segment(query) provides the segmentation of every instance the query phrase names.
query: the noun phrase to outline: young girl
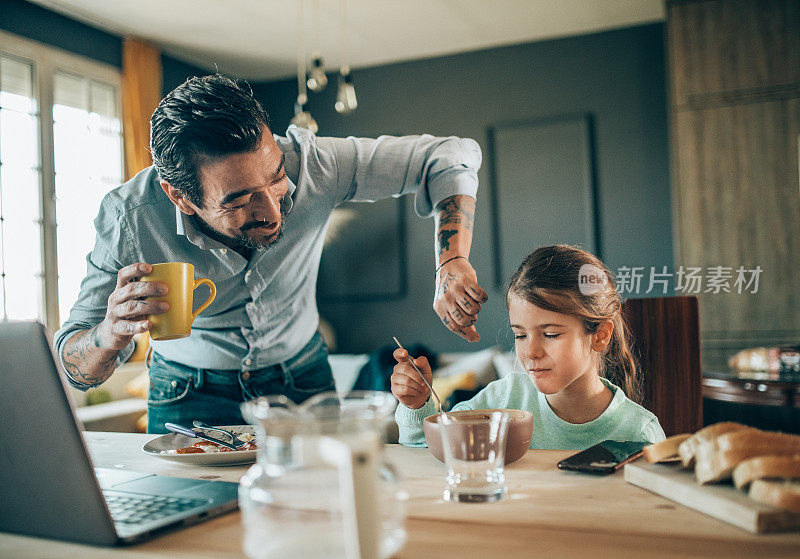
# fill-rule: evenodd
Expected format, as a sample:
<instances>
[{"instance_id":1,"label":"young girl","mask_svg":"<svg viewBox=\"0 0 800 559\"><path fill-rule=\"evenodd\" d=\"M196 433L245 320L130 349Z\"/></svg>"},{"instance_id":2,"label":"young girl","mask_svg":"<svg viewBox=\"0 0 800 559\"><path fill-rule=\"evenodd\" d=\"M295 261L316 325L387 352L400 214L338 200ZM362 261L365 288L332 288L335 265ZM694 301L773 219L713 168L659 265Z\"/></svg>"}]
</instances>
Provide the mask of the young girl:
<instances>
[{"instance_id":1,"label":"young girl","mask_svg":"<svg viewBox=\"0 0 800 559\"><path fill-rule=\"evenodd\" d=\"M506 295L511 328L514 333L516 356L526 372L511 374L488 385L470 400L455 405L451 411L492 408L528 409L533 415L533 435L531 448L582 450L607 439L656 442L666 438L655 415L632 401L639 398L635 363L629 349L625 324L621 315L621 298L615 289L612 275L599 259L578 247L556 245L537 249L525 259L511 279ZM408 353L399 349L393 353L397 361L391 379L391 391L401 401L395 415L402 445L425 446L422 419L436 412L428 389L408 362ZM432 382L431 368L424 356L414 360L428 380Z\"/></svg>"}]
</instances>

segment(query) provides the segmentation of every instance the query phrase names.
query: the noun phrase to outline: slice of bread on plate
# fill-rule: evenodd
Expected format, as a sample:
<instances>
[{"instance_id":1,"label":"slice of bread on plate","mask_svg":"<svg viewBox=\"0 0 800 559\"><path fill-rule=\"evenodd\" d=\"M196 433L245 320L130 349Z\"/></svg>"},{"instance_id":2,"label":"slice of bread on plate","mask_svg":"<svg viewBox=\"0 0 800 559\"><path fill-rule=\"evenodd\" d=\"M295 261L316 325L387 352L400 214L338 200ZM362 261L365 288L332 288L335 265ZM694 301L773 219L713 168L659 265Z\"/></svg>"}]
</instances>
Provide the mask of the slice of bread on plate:
<instances>
[{"instance_id":1,"label":"slice of bread on plate","mask_svg":"<svg viewBox=\"0 0 800 559\"><path fill-rule=\"evenodd\" d=\"M735 486L740 489L744 488L754 480L763 479L772 479L776 480L791 479L800 480L800 453L788 456L772 455L749 458L739 463L732 472L732 478Z\"/></svg>"},{"instance_id":2,"label":"slice of bread on plate","mask_svg":"<svg viewBox=\"0 0 800 559\"><path fill-rule=\"evenodd\" d=\"M787 480L781 481L756 480L751 483L749 493L749 497L759 502L795 512L800 513L800 482Z\"/></svg>"},{"instance_id":3,"label":"slice of bread on plate","mask_svg":"<svg viewBox=\"0 0 800 559\"><path fill-rule=\"evenodd\" d=\"M744 460L753 457L771 455L786 456L800 453L800 436L796 435L774 432L761 431L756 429L746 429L726 433L718 436L697 446L695 458L695 474L698 482L702 484L719 481L729 478L734 468Z\"/></svg>"},{"instance_id":4,"label":"slice of bread on plate","mask_svg":"<svg viewBox=\"0 0 800 559\"><path fill-rule=\"evenodd\" d=\"M688 468L694 465L697 446L702 443L709 441L715 437L728 432L747 429L753 429L748 426L733 422L720 422L700 429L696 433L679 444L678 451L683 466Z\"/></svg>"},{"instance_id":5,"label":"slice of bread on plate","mask_svg":"<svg viewBox=\"0 0 800 559\"><path fill-rule=\"evenodd\" d=\"M671 461L679 459L678 452L679 445L693 435L689 433L674 435L662 441L644 447L644 456L647 461L652 463L656 462Z\"/></svg>"}]
</instances>

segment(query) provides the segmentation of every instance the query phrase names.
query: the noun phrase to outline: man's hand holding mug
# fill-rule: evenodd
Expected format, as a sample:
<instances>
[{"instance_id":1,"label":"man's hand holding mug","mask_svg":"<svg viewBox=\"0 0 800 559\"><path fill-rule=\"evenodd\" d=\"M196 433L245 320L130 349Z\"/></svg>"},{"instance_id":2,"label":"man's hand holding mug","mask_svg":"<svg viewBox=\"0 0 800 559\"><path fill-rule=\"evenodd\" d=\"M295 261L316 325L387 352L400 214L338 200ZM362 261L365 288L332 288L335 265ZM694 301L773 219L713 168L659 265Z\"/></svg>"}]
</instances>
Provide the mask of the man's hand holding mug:
<instances>
[{"instance_id":1,"label":"man's hand holding mug","mask_svg":"<svg viewBox=\"0 0 800 559\"><path fill-rule=\"evenodd\" d=\"M100 328L100 337L106 349L120 350L126 347L135 334L148 331L154 340L178 339L189 335L192 323L198 314L212 302L216 294L216 287L210 279L194 280L194 266L186 263L172 263L158 264L136 263L123 268L118 272L116 288L109 297L106 316ZM211 292L209 297L196 311L192 312L193 291L201 284L208 285Z\"/></svg>"}]
</instances>

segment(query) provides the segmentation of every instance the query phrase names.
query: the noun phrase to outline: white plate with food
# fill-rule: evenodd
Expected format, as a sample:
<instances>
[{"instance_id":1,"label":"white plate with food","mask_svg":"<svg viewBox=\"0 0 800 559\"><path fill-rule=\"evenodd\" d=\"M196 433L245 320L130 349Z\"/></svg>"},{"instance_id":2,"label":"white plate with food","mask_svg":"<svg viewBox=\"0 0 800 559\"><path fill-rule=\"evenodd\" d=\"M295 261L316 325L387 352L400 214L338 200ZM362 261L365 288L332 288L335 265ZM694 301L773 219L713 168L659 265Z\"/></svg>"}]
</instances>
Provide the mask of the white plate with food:
<instances>
[{"instance_id":1,"label":"white plate with food","mask_svg":"<svg viewBox=\"0 0 800 559\"><path fill-rule=\"evenodd\" d=\"M198 465L239 465L253 463L256 459L257 452L254 428L250 425L219 426L231 432L239 439L248 442L241 449L233 450L212 442L176 433L169 433L151 440L142 446L142 451L152 456L185 464ZM208 429L197 429L221 440L228 439L227 435Z\"/></svg>"}]
</instances>

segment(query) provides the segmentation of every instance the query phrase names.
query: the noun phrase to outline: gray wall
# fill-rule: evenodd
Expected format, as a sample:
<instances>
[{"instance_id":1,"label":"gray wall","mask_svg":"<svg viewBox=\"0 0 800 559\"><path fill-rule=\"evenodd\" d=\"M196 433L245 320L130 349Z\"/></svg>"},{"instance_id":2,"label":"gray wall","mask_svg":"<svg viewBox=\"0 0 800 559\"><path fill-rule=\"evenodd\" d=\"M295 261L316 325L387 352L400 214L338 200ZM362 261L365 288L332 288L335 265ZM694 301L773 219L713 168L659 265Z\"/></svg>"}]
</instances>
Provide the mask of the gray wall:
<instances>
[{"instance_id":1,"label":"gray wall","mask_svg":"<svg viewBox=\"0 0 800 559\"><path fill-rule=\"evenodd\" d=\"M491 172L501 154L493 154L490 138L507 125L532 125L535 132L539 123L585 120L589 136L576 141L588 141L591 203L587 208L595 231L590 243L613 271L622 266L673 266L668 155L667 109L662 24L656 24L603 33L358 70L353 73L360 107L350 115L338 115L333 109L335 90L330 84L321 94L311 94L310 109L320 126L320 135L373 137L385 133L471 136L481 144L484 156L471 261L490 296L477 324L483 340L471 345L446 331L432 311L433 283L433 221L416 218L409 197L402 201L406 235L387 250L406 252L405 290L388 289L386 297L350 301L320 296L320 313L335 327L340 352L367 352L398 337L407 344L421 342L439 351L459 351L512 343L501 288L495 284L495 275L506 276L505 268L498 273L495 232L503 227L503 216L492 219L492 201L498 176L514 176L515 169L507 156L502 173ZM287 127L296 94L296 80L253 85L272 117L272 130L280 133ZM339 266L341 281L350 281L347 269L358 263L368 266L378 256L352 241L348 248L337 247L337 256L351 252L344 258L324 260L327 282ZM537 245L561 241L530 223L527 234L504 240L499 249L521 255ZM560 211L560 200L530 192L527 201L532 215ZM361 208L359 212L384 212L392 228L397 224L393 203ZM365 226L359 235L372 236L373 230ZM520 163L517 174L524 172L525 162ZM517 176L518 183L529 177Z\"/></svg>"}]
</instances>

